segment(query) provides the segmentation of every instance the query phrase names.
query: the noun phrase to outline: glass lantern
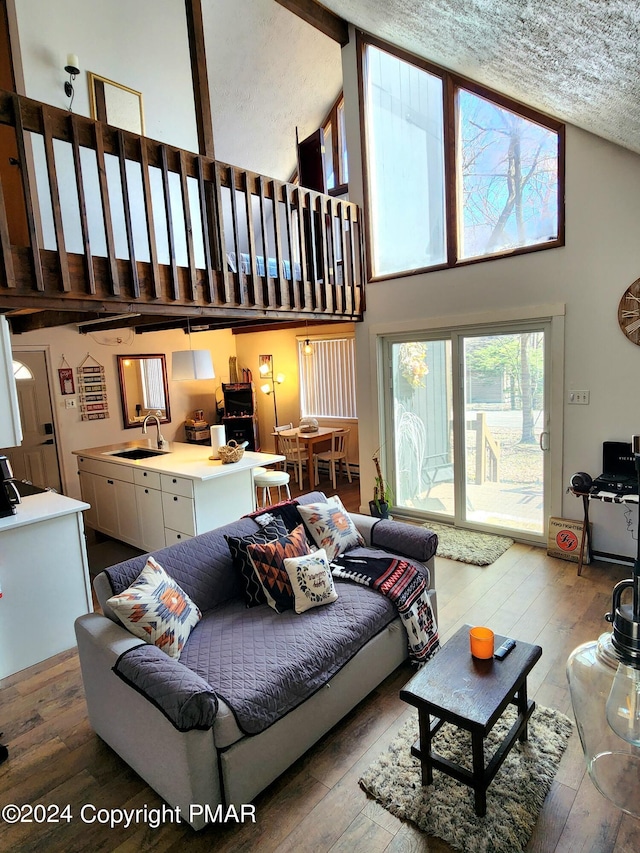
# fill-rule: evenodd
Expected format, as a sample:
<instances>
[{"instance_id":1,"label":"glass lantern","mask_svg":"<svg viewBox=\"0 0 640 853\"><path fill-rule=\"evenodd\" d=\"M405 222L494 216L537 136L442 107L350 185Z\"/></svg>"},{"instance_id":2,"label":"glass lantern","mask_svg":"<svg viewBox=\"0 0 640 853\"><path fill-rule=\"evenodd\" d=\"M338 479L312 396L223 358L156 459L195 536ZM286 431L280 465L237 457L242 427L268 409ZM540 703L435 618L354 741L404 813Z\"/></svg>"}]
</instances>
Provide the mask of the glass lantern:
<instances>
[{"instance_id":1,"label":"glass lantern","mask_svg":"<svg viewBox=\"0 0 640 853\"><path fill-rule=\"evenodd\" d=\"M633 569L633 577L619 582L613 590L611 611L604 618L613 625L613 632L604 634L596 641L583 644L572 652L567 663L567 674L574 713L590 778L600 792L623 811L640 818L640 536L638 536L638 549ZM640 435L633 435L632 446L640 492ZM622 604L623 595L631 591L631 603Z\"/></svg>"},{"instance_id":2,"label":"glass lantern","mask_svg":"<svg viewBox=\"0 0 640 853\"><path fill-rule=\"evenodd\" d=\"M583 644L572 652L567 663L567 674L574 713L589 775L598 790L620 809L636 817L640 817L640 737L638 733L640 721L640 672L635 667L624 662L615 647L611 633L604 633L598 640Z\"/></svg>"}]
</instances>

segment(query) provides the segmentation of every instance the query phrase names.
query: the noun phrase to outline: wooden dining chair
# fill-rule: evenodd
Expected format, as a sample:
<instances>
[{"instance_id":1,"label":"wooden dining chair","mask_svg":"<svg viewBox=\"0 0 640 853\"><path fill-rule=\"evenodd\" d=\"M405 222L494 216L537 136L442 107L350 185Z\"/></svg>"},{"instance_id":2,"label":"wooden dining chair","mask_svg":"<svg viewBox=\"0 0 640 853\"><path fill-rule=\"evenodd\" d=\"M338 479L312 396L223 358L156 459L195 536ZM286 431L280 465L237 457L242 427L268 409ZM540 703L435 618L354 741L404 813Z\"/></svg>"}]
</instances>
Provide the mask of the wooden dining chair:
<instances>
[{"instance_id":1,"label":"wooden dining chair","mask_svg":"<svg viewBox=\"0 0 640 853\"><path fill-rule=\"evenodd\" d=\"M274 425L273 432L274 434L278 434L284 431L288 430L293 429L293 422L288 424L280 425ZM281 452L279 450L279 434L275 441L275 453ZM287 465L286 459L283 463L277 463L278 468L282 467L282 469L286 471Z\"/></svg>"},{"instance_id":2,"label":"wooden dining chair","mask_svg":"<svg viewBox=\"0 0 640 853\"><path fill-rule=\"evenodd\" d=\"M313 455L314 466L315 484L319 484L319 461L328 461L333 488L336 489L336 463L339 463L341 473L343 461L344 462L349 484L352 480L348 456L348 441L350 430L348 429L334 432L331 438L331 450L318 452Z\"/></svg>"},{"instance_id":3,"label":"wooden dining chair","mask_svg":"<svg viewBox=\"0 0 640 853\"><path fill-rule=\"evenodd\" d=\"M295 436L289 436L279 435L278 440L279 453L286 457L285 467L289 462L293 463L296 474L296 480L301 490L303 487L303 466L307 461L307 456L304 448L300 443L297 433Z\"/></svg>"}]
</instances>

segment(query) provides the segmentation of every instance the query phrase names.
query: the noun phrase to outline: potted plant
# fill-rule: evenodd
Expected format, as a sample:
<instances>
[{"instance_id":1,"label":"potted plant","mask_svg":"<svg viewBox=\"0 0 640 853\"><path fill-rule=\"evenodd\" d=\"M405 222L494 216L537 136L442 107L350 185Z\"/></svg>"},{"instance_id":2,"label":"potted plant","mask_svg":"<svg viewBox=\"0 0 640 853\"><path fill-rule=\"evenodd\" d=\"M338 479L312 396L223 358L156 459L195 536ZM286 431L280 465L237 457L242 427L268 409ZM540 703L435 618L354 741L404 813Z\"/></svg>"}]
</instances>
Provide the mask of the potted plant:
<instances>
[{"instance_id":1,"label":"potted plant","mask_svg":"<svg viewBox=\"0 0 640 853\"><path fill-rule=\"evenodd\" d=\"M382 518L388 518L389 512L389 506L392 500L391 490L388 484L384 479L382 475L379 457L379 451L376 451L373 458L376 470L376 475L374 481L374 495L373 500L369 501L370 514L375 517Z\"/></svg>"}]
</instances>

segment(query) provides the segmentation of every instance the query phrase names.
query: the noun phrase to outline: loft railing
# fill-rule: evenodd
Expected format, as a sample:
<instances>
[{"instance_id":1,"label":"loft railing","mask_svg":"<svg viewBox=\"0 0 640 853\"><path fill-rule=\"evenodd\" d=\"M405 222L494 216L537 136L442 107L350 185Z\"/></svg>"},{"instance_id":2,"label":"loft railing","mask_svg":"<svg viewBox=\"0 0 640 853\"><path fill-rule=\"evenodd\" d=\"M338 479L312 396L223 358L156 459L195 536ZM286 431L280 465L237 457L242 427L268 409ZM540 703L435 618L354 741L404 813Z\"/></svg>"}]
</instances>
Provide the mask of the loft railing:
<instances>
[{"instance_id":1,"label":"loft railing","mask_svg":"<svg viewBox=\"0 0 640 853\"><path fill-rule=\"evenodd\" d=\"M0 89L0 124L14 128L17 154L9 167L0 168L0 305L68 310L215 315L291 319L360 319L364 310L364 274L361 213L355 204L269 178L97 122ZM21 180L12 180L18 168Z\"/></svg>"}]
</instances>

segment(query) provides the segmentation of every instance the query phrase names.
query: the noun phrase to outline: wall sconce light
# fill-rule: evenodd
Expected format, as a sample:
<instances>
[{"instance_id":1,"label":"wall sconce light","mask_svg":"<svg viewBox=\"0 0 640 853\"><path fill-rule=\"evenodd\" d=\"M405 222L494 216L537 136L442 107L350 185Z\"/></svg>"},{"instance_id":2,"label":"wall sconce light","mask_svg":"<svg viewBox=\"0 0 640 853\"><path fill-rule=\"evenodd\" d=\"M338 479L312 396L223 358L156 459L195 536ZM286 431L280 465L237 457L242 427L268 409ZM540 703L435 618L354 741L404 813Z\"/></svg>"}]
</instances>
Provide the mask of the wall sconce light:
<instances>
[{"instance_id":1,"label":"wall sconce light","mask_svg":"<svg viewBox=\"0 0 640 853\"><path fill-rule=\"evenodd\" d=\"M68 54L67 59L67 63L63 69L69 74L69 80L64 83L64 89L66 96L70 99L69 108L70 112L73 101L74 93L73 82L80 72L79 65L78 56L74 54Z\"/></svg>"},{"instance_id":2,"label":"wall sconce light","mask_svg":"<svg viewBox=\"0 0 640 853\"><path fill-rule=\"evenodd\" d=\"M176 351L172 353L172 380L182 381L185 380L203 380L215 378L215 373L212 361L210 350L193 350L191 344L191 337L190 322L188 318L187 323L187 327L189 338L190 350Z\"/></svg>"}]
</instances>

